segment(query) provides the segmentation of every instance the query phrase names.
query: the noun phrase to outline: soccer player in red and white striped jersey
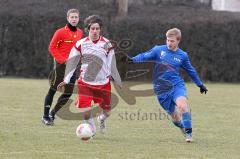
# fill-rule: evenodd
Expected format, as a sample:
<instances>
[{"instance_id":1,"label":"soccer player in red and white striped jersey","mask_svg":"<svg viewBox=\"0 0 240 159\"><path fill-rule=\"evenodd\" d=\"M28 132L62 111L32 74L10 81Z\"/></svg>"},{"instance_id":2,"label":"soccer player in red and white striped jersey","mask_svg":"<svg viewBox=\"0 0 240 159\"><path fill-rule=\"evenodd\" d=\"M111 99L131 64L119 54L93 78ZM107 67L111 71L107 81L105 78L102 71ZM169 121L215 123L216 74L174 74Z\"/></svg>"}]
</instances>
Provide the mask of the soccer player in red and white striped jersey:
<instances>
[{"instance_id":1,"label":"soccer player in red and white striped jersey","mask_svg":"<svg viewBox=\"0 0 240 159\"><path fill-rule=\"evenodd\" d=\"M98 103L103 110L99 116L98 115L98 120L100 124L100 130L103 134L105 131L105 119L110 116L111 108L111 86L110 81L113 80L117 85L121 87L121 79L117 70L115 56L113 48L110 43L110 41L101 35L102 25L103 25L102 21L100 17L96 15L92 15L85 19L85 24L87 27L89 34L89 36L78 41L71 51L68 60L64 80L58 87L59 90L68 83L73 75L76 68L79 60L81 60L80 76L78 80L78 98L77 107L85 111L84 116L85 121L92 125L95 132L96 130L95 125L92 117L91 116L91 102Z\"/></svg>"}]
</instances>

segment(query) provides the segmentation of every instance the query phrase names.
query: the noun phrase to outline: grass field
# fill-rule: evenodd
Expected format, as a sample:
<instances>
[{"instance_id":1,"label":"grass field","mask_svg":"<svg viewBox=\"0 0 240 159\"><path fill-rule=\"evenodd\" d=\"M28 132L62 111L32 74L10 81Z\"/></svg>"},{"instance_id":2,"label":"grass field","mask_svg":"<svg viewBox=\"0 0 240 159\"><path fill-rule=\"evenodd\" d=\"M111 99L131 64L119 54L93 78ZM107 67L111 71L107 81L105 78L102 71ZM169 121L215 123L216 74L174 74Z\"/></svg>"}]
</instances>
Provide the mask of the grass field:
<instances>
[{"instance_id":1,"label":"grass field","mask_svg":"<svg viewBox=\"0 0 240 159\"><path fill-rule=\"evenodd\" d=\"M88 142L84 142L75 136L75 130L81 121L75 120L65 120L57 118L53 127L46 127L40 121L43 109L43 100L48 88L48 80L13 79L6 79L2 78L0 81L0 103L1 107L0 116L0 159L10 158L11 159L74 159L78 158L85 159L151 159L172 158L183 159L187 158L198 159L198 158L205 159L209 158L224 159L240 158L240 122L239 118L240 110L240 84L207 84L209 91L207 95L201 95L198 88L192 84L187 84L189 98L189 102L192 112L194 132L194 143L186 143L180 131L173 126L168 118L155 119L150 117L150 113L164 112L160 108L154 96L144 97L138 97L135 105L129 105L119 98L119 103L112 112L112 115L107 122L108 130L107 134L103 135L98 133L94 139ZM146 85L136 86L135 89L151 89L151 83ZM76 109L72 108L73 112Z\"/></svg>"}]
</instances>

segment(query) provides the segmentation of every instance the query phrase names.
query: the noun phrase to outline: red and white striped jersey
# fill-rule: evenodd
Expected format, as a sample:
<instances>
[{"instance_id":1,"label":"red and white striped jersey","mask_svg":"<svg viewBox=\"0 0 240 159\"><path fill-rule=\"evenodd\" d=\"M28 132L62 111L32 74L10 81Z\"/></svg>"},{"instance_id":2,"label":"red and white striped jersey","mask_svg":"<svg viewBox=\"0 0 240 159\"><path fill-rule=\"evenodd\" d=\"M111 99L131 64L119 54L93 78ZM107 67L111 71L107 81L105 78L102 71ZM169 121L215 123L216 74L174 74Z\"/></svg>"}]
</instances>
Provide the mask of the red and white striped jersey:
<instances>
[{"instance_id":1,"label":"red and white striped jersey","mask_svg":"<svg viewBox=\"0 0 240 159\"><path fill-rule=\"evenodd\" d=\"M88 84L93 85L103 85L107 84L110 80L112 78L119 85L121 85L121 79L117 70L116 65L116 61L113 48L109 40L101 36L100 37L97 41L91 41L89 37L87 37L78 41L72 49L69 56L66 69L64 81L69 84L70 79L72 76L77 66L79 59L81 59L81 63L80 74L79 79Z\"/></svg>"}]
</instances>

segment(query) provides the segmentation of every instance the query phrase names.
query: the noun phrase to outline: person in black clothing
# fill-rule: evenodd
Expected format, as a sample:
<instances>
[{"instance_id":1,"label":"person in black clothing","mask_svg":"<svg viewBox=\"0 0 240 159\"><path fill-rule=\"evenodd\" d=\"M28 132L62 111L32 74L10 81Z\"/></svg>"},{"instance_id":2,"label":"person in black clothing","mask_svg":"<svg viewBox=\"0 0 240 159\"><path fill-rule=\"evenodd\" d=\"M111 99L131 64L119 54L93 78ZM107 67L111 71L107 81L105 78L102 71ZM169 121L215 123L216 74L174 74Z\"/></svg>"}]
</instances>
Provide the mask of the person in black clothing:
<instances>
[{"instance_id":1,"label":"person in black clothing","mask_svg":"<svg viewBox=\"0 0 240 159\"><path fill-rule=\"evenodd\" d=\"M79 11L76 9L70 9L67 13L67 21L68 21L67 25L59 29L55 32L51 41L49 45L49 51L54 59L54 61L55 65L54 70L50 75L50 88L45 98L44 107L44 113L42 117L42 120L43 124L48 125L53 125L55 117L55 115L62 107L62 106L66 104L70 97L73 91L75 81L77 77L76 73L72 77L69 84L66 86L64 91L60 97L59 97L55 106L51 111L50 113L49 113L53 100L53 98L56 92L58 84L63 81L64 76L65 72L66 64L65 64L68 58L70 52L75 43L82 38L83 32L82 30L76 27L79 21Z\"/></svg>"}]
</instances>

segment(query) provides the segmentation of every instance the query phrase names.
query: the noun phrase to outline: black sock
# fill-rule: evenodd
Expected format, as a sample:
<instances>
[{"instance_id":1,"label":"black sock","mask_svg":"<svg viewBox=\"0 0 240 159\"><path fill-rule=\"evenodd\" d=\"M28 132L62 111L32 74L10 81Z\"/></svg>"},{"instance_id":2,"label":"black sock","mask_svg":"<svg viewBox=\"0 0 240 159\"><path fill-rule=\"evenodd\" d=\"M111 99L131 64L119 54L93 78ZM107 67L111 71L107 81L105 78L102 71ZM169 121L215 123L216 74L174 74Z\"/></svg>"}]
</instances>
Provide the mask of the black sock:
<instances>
[{"instance_id":1,"label":"black sock","mask_svg":"<svg viewBox=\"0 0 240 159\"><path fill-rule=\"evenodd\" d=\"M185 128L185 131L187 134L192 133L192 128Z\"/></svg>"},{"instance_id":2,"label":"black sock","mask_svg":"<svg viewBox=\"0 0 240 159\"><path fill-rule=\"evenodd\" d=\"M55 116L54 115L68 102L68 101L71 95L72 94L62 94L59 98L56 104L53 109L52 108L51 115Z\"/></svg>"},{"instance_id":3,"label":"black sock","mask_svg":"<svg viewBox=\"0 0 240 159\"><path fill-rule=\"evenodd\" d=\"M48 117L49 116L49 112L53 99L54 95L56 92L56 91L50 88L47 95L46 94L44 105L44 117Z\"/></svg>"},{"instance_id":4,"label":"black sock","mask_svg":"<svg viewBox=\"0 0 240 159\"><path fill-rule=\"evenodd\" d=\"M50 105L46 105L45 107L44 105L44 118L48 118L49 116Z\"/></svg>"}]
</instances>

